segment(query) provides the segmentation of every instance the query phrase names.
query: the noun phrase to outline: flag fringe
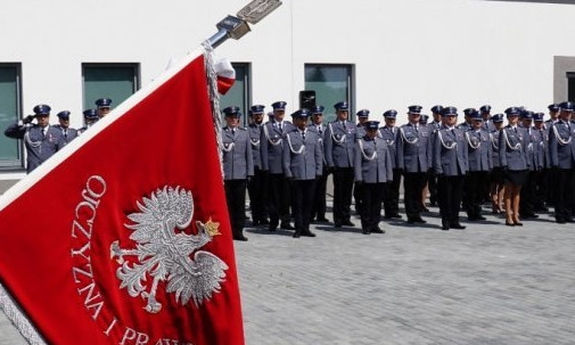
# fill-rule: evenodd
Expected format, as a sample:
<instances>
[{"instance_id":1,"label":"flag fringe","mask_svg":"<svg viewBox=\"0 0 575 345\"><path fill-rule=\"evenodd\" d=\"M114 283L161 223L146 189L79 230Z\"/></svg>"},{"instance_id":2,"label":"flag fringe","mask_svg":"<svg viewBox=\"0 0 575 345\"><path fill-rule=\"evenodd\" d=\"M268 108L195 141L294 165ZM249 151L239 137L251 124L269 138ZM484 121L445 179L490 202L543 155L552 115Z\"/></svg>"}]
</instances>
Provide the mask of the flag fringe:
<instances>
[{"instance_id":1,"label":"flag fringe","mask_svg":"<svg viewBox=\"0 0 575 345\"><path fill-rule=\"evenodd\" d=\"M0 285L0 307L7 317L13 324L30 345L46 345L47 344L32 325L12 298L2 285Z\"/></svg>"},{"instance_id":2,"label":"flag fringe","mask_svg":"<svg viewBox=\"0 0 575 345\"><path fill-rule=\"evenodd\" d=\"M213 121L217 144L218 153L222 178L224 178L223 161L223 156L222 127L222 123L220 105L220 98L217 85L217 74L215 68L214 49L207 39L201 44L204 49L204 58L208 83L209 95L209 99L211 100Z\"/></svg>"}]
</instances>

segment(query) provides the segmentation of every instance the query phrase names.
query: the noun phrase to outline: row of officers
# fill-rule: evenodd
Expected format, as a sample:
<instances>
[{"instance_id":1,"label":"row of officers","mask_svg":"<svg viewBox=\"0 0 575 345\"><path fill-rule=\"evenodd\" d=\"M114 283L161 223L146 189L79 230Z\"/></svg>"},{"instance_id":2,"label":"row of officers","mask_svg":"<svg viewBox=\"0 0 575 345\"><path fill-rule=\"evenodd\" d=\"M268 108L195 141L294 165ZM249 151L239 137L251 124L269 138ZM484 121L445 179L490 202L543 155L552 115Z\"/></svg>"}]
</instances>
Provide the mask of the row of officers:
<instances>
[{"instance_id":1,"label":"row of officers","mask_svg":"<svg viewBox=\"0 0 575 345\"><path fill-rule=\"evenodd\" d=\"M291 115L293 123L284 119L286 102L279 101L272 104L269 121L264 122L265 106L253 105L249 112L249 125L245 128L239 127L241 115L238 107L228 107L223 110L227 122L222 132L224 176L226 194L234 238L245 242L245 193L248 189L253 225L267 225L272 232L278 228L295 230L293 237L316 236L310 230L311 221L326 222L326 186L328 173L333 176L333 220L335 228L355 226L351 220L351 204L354 197L356 211L360 214L362 234L384 233L380 226L382 203L385 218L403 218L399 213L399 191L403 176L405 213L409 224L427 223L421 216L426 209L425 199L429 192L431 205L439 205L442 230L464 229L459 216L462 206L470 222L484 220L481 204L491 201L492 213L505 213L505 226L522 226L522 219L536 218L538 212L548 211L548 206L554 206L556 223L573 222L575 207L575 124L572 119L575 103L567 102L549 105L549 119L545 121L543 113L535 113L520 107L510 107L502 114L491 115L491 106L464 109L465 121L458 124L458 110L454 107L433 106L433 122L422 120L421 106L408 106L406 125L396 126L397 110L388 110L383 115L383 122L371 120L367 109L357 112L358 123L349 122L349 106L347 102L335 103L336 120L323 124L323 106L297 110Z\"/></svg>"},{"instance_id":2,"label":"row of officers","mask_svg":"<svg viewBox=\"0 0 575 345\"><path fill-rule=\"evenodd\" d=\"M70 128L70 111L64 110L57 113L59 123L55 125L50 125L51 106L44 104L36 105L33 109L34 114L26 117L11 124L4 132L7 137L23 140L27 153L27 173L31 172L68 143L84 132L101 118L107 115L111 109L112 100L108 98L100 98L95 101L96 108L88 109L83 112L85 125L80 129Z\"/></svg>"}]
</instances>

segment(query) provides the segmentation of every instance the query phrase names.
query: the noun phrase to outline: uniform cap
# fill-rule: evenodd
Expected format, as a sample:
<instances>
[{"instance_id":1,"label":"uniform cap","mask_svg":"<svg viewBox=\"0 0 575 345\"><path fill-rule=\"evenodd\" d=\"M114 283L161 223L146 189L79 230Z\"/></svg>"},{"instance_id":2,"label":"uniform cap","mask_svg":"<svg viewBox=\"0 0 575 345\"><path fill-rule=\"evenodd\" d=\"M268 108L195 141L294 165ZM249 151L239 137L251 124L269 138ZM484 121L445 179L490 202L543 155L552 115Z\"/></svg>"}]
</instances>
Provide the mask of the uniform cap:
<instances>
[{"instance_id":1,"label":"uniform cap","mask_svg":"<svg viewBox=\"0 0 575 345\"><path fill-rule=\"evenodd\" d=\"M98 108L108 108L111 106L112 100L108 98L101 98L97 100L96 99L95 103Z\"/></svg>"},{"instance_id":2,"label":"uniform cap","mask_svg":"<svg viewBox=\"0 0 575 345\"><path fill-rule=\"evenodd\" d=\"M379 126L380 121L376 121L370 120L371 121L366 121L364 124L364 128L367 130L377 130Z\"/></svg>"},{"instance_id":3,"label":"uniform cap","mask_svg":"<svg viewBox=\"0 0 575 345\"><path fill-rule=\"evenodd\" d=\"M300 109L291 114L291 116L294 118L302 118L307 119L311 114L309 110L307 109Z\"/></svg>"},{"instance_id":4,"label":"uniform cap","mask_svg":"<svg viewBox=\"0 0 575 345\"><path fill-rule=\"evenodd\" d=\"M252 105L250 109L250 115L259 114L263 114L265 109L265 106L263 105Z\"/></svg>"},{"instance_id":5,"label":"uniform cap","mask_svg":"<svg viewBox=\"0 0 575 345\"><path fill-rule=\"evenodd\" d=\"M436 105L431 108L431 112L437 114L441 114L443 109L443 106L439 105Z\"/></svg>"},{"instance_id":6,"label":"uniform cap","mask_svg":"<svg viewBox=\"0 0 575 345\"><path fill-rule=\"evenodd\" d=\"M526 110L521 113L521 119L527 119L532 120L534 117L534 113L531 111Z\"/></svg>"},{"instance_id":7,"label":"uniform cap","mask_svg":"<svg viewBox=\"0 0 575 345\"><path fill-rule=\"evenodd\" d=\"M559 108L563 111L571 112L575 111L575 103L570 101L566 101L568 102L563 102L559 104Z\"/></svg>"},{"instance_id":8,"label":"uniform cap","mask_svg":"<svg viewBox=\"0 0 575 345\"><path fill-rule=\"evenodd\" d=\"M39 104L41 105L36 105L33 109L34 113L37 115L49 115L51 110L51 107L47 105L43 104Z\"/></svg>"},{"instance_id":9,"label":"uniform cap","mask_svg":"<svg viewBox=\"0 0 575 345\"><path fill-rule=\"evenodd\" d=\"M348 102L344 101L342 101L335 104L334 105L335 110L340 111L345 111L349 110L349 107Z\"/></svg>"},{"instance_id":10,"label":"uniform cap","mask_svg":"<svg viewBox=\"0 0 575 345\"><path fill-rule=\"evenodd\" d=\"M481 115L478 111L474 111L469 115L473 122L474 121L483 121L483 117Z\"/></svg>"},{"instance_id":11,"label":"uniform cap","mask_svg":"<svg viewBox=\"0 0 575 345\"><path fill-rule=\"evenodd\" d=\"M56 115L60 118L63 119L69 119L70 113L70 111L65 110L60 112Z\"/></svg>"},{"instance_id":12,"label":"uniform cap","mask_svg":"<svg viewBox=\"0 0 575 345\"><path fill-rule=\"evenodd\" d=\"M223 112L226 117L241 117L241 115L239 107L235 106L230 106L223 109Z\"/></svg>"},{"instance_id":13,"label":"uniform cap","mask_svg":"<svg viewBox=\"0 0 575 345\"><path fill-rule=\"evenodd\" d=\"M272 103L272 108L275 110L285 110L287 103L288 102L282 101L279 101Z\"/></svg>"},{"instance_id":14,"label":"uniform cap","mask_svg":"<svg viewBox=\"0 0 575 345\"><path fill-rule=\"evenodd\" d=\"M84 111L83 112L84 117L88 119L93 118L98 118L98 114L96 109L88 109Z\"/></svg>"},{"instance_id":15,"label":"uniform cap","mask_svg":"<svg viewBox=\"0 0 575 345\"><path fill-rule=\"evenodd\" d=\"M323 106L319 105L314 105L316 106L312 106L310 110L312 114L323 114L324 108Z\"/></svg>"},{"instance_id":16,"label":"uniform cap","mask_svg":"<svg viewBox=\"0 0 575 345\"><path fill-rule=\"evenodd\" d=\"M535 122L543 122L544 120L544 114L540 112L533 114L533 118Z\"/></svg>"},{"instance_id":17,"label":"uniform cap","mask_svg":"<svg viewBox=\"0 0 575 345\"><path fill-rule=\"evenodd\" d=\"M418 105L413 105L408 107L408 113L411 114L420 114L422 107Z\"/></svg>"},{"instance_id":18,"label":"uniform cap","mask_svg":"<svg viewBox=\"0 0 575 345\"><path fill-rule=\"evenodd\" d=\"M429 117L428 115L422 114L419 121L420 124L427 124Z\"/></svg>"},{"instance_id":19,"label":"uniform cap","mask_svg":"<svg viewBox=\"0 0 575 345\"><path fill-rule=\"evenodd\" d=\"M369 117L370 111L366 109L362 109L357 112L356 115L359 118L365 118Z\"/></svg>"},{"instance_id":20,"label":"uniform cap","mask_svg":"<svg viewBox=\"0 0 575 345\"><path fill-rule=\"evenodd\" d=\"M397 111L393 109L389 109L391 110L388 110L383 113L383 117L386 118L392 119L396 119L397 113Z\"/></svg>"},{"instance_id":21,"label":"uniform cap","mask_svg":"<svg viewBox=\"0 0 575 345\"><path fill-rule=\"evenodd\" d=\"M514 116L518 116L520 113L520 109L517 107L510 107L506 109L505 112L507 116L507 117Z\"/></svg>"},{"instance_id":22,"label":"uniform cap","mask_svg":"<svg viewBox=\"0 0 575 345\"><path fill-rule=\"evenodd\" d=\"M492 107L489 105L484 105L482 106L481 106L479 110L482 112L490 112Z\"/></svg>"},{"instance_id":23,"label":"uniform cap","mask_svg":"<svg viewBox=\"0 0 575 345\"><path fill-rule=\"evenodd\" d=\"M467 108L463 110L465 116L473 117L475 114L479 114L477 110L474 108Z\"/></svg>"},{"instance_id":24,"label":"uniform cap","mask_svg":"<svg viewBox=\"0 0 575 345\"><path fill-rule=\"evenodd\" d=\"M548 105L548 107L549 111L556 112L560 111L559 110L559 105L555 103Z\"/></svg>"},{"instance_id":25,"label":"uniform cap","mask_svg":"<svg viewBox=\"0 0 575 345\"><path fill-rule=\"evenodd\" d=\"M457 116L457 108L452 106L446 106L448 107L444 107L442 112L442 116Z\"/></svg>"},{"instance_id":26,"label":"uniform cap","mask_svg":"<svg viewBox=\"0 0 575 345\"><path fill-rule=\"evenodd\" d=\"M504 117L503 114L496 114L492 116L491 119L493 123L502 123L504 121Z\"/></svg>"}]
</instances>

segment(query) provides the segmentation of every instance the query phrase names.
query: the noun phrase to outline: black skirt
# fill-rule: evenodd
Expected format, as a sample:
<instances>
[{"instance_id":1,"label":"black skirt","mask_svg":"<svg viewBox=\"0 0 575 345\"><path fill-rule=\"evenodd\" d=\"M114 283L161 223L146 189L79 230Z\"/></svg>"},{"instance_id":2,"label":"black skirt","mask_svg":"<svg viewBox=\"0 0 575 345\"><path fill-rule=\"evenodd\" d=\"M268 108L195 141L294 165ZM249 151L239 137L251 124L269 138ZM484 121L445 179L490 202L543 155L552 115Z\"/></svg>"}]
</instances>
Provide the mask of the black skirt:
<instances>
[{"instance_id":1,"label":"black skirt","mask_svg":"<svg viewBox=\"0 0 575 345\"><path fill-rule=\"evenodd\" d=\"M505 184L509 183L515 185L522 185L527 181L528 175L528 170L508 170L505 174Z\"/></svg>"},{"instance_id":2,"label":"black skirt","mask_svg":"<svg viewBox=\"0 0 575 345\"><path fill-rule=\"evenodd\" d=\"M500 185L504 184L505 180L505 176L504 171L502 167L494 167L491 174L490 179L491 183L499 184Z\"/></svg>"}]
</instances>

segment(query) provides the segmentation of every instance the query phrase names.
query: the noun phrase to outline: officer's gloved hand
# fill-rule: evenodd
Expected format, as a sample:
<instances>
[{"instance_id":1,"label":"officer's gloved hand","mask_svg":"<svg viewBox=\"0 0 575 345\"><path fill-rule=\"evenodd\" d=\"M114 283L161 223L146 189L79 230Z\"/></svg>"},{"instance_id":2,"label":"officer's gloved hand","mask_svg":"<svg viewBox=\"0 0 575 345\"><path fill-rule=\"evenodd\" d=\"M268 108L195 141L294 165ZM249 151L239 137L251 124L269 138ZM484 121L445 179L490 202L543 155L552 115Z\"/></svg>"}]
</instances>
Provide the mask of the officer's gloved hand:
<instances>
[{"instance_id":1,"label":"officer's gloved hand","mask_svg":"<svg viewBox=\"0 0 575 345\"><path fill-rule=\"evenodd\" d=\"M35 116L33 115L29 115L27 116L23 119L23 123L26 124L30 123L34 120Z\"/></svg>"},{"instance_id":2,"label":"officer's gloved hand","mask_svg":"<svg viewBox=\"0 0 575 345\"><path fill-rule=\"evenodd\" d=\"M251 183L253 179L253 176L247 176L247 183Z\"/></svg>"}]
</instances>

